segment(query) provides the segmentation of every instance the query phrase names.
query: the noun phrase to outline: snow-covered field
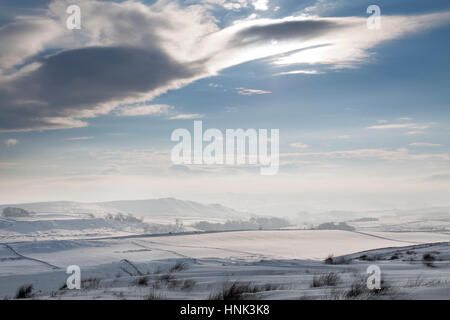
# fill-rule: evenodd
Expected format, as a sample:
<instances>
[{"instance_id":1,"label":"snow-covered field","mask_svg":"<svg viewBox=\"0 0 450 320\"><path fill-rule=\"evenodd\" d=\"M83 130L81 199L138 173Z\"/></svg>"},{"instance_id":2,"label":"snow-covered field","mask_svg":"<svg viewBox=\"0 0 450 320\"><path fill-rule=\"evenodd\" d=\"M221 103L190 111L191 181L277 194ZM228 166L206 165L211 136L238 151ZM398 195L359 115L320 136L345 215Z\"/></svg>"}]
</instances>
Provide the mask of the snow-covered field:
<instances>
[{"instance_id":1,"label":"snow-covered field","mask_svg":"<svg viewBox=\"0 0 450 320\"><path fill-rule=\"evenodd\" d=\"M35 299L194 299L318 299L419 298L450 299L450 234L447 227L448 219L446 213L439 216L439 220L425 220L420 214L409 217L390 214L383 218L348 221L354 231L334 230L302 230L294 225L282 230L263 230L241 231L203 232L196 228L195 222L202 221L212 225L235 219L248 219L255 216L218 205L208 205L168 198L166 199L96 203L54 202L14 205L20 209L5 209L0 217L0 298L14 298L21 286L34 286L29 296ZM369 291L366 286L367 268L370 264L381 267L383 290ZM70 290L64 287L68 276L66 270L71 264L81 267L81 290ZM240 226L239 221L228 224ZM415 226L409 231L407 225ZM427 232L418 232L423 227Z\"/></svg>"},{"instance_id":2,"label":"snow-covered field","mask_svg":"<svg viewBox=\"0 0 450 320\"><path fill-rule=\"evenodd\" d=\"M136 235L95 239L52 240L3 243L0 247L0 296L13 297L20 285L33 284L35 299L198 299L221 298L220 293L234 291L234 298L275 299L420 298L450 299L450 235L443 233L363 233L333 230L288 230L266 231L262 230L179 235ZM381 268L384 289L376 293L370 292L358 285L365 282L366 268L373 263ZM65 272L68 265L80 265L83 283L81 291L62 288L68 276ZM330 254L344 258L333 258L333 263L327 265L323 260ZM431 261L422 261L425 254L432 256Z\"/></svg>"}]
</instances>

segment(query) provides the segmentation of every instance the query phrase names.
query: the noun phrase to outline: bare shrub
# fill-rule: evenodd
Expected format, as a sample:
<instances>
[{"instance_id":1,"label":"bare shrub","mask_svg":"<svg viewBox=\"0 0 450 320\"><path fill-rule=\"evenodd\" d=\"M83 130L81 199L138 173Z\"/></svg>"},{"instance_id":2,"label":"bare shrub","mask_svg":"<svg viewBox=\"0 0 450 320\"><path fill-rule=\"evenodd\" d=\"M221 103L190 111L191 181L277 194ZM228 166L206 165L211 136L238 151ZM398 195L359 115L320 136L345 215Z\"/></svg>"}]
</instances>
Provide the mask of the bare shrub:
<instances>
[{"instance_id":1,"label":"bare shrub","mask_svg":"<svg viewBox=\"0 0 450 320\"><path fill-rule=\"evenodd\" d=\"M142 276L135 280L135 284L139 286L147 286L148 284L148 279L149 281L148 277L144 276Z\"/></svg>"},{"instance_id":2,"label":"bare shrub","mask_svg":"<svg viewBox=\"0 0 450 320\"><path fill-rule=\"evenodd\" d=\"M173 266L169 269L169 272L177 272L182 271L186 269L187 269L188 266L187 263L180 261L178 262Z\"/></svg>"},{"instance_id":3,"label":"bare shrub","mask_svg":"<svg viewBox=\"0 0 450 320\"><path fill-rule=\"evenodd\" d=\"M32 284L28 284L26 285L22 285L17 291L16 296L15 294L15 299L24 299L29 298L33 296L33 286Z\"/></svg>"},{"instance_id":4,"label":"bare shrub","mask_svg":"<svg viewBox=\"0 0 450 320\"><path fill-rule=\"evenodd\" d=\"M434 262L436 259L432 254L428 253L427 253L422 256L422 262L425 266L430 267L435 267Z\"/></svg>"},{"instance_id":5,"label":"bare shrub","mask_svg":"<svg viewBox=\"0 0 450 320\"><path fill-rule=\"evenodd\" d=\"M326 264L333 264L333 258L334 258L333 254L329 254L324 261Z\"/></svg>"},{"instance_id":6,"label":"bare shrub","mask_svg":"<svg viewBox=\"0 0 450 320\"><path fill-rule=\"evenodd\" d=\"M370 255L370 256L366 254L359 256L358 258L359 260L368 261L376 261L379 257L375 255Z\"/></svg>"},{"instance_id":7,"label":"bare shrub","mask_svg":"<svg viewBox=\"0 0 450 320\"><path fill-rule=\"evenodd\" d=\"M344 264L348 264L351 263L352 259L344 256L336 257L334 257L331 253L330 256L329 254L325 260L324 259L325 264L336 265Z\"/></svg>"}]
</instances>

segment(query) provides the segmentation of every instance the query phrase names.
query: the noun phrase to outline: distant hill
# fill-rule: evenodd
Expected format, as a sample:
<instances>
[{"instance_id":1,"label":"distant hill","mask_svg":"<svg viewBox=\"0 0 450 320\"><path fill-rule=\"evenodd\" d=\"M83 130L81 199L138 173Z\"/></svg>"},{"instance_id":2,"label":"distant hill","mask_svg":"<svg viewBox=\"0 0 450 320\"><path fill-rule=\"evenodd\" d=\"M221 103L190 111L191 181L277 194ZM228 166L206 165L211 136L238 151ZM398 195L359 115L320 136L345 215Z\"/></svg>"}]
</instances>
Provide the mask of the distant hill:
<instances>
[{"instance_id":1,"label":"distant hill","mask_svg":"<svg viewBox=\"0 0 450 320\"><path fill-rule=\"evenodd\" d=\"M192 201L179 200L174 198L164 198L160 199L140 200L132 200L88 203L64 201L52 202L28 203L9 205L0 205L0 210L9 207L15 207L34 212L39 213L92 214L96 216L103 216L109 213L122 213L131 214L138 217L149 218L169 218L174 217L181 218L185 217L194 218L233 219L243 219L252 216L248 213L240 212L230 208L217 204L204 204Z\"/></svg>"},{"instance_id":2,"label":"distant hill","mask_svg":"<svg viewBox=\"0 0 450 320\"><path fill-rule=\"evenodd\" d=\"M2 213L3 216L7 218L24 217L28 217L34 214L30 212L21 208L13 207L5 207L7 208L3 208Z\"/></svg>"}]
</instances>

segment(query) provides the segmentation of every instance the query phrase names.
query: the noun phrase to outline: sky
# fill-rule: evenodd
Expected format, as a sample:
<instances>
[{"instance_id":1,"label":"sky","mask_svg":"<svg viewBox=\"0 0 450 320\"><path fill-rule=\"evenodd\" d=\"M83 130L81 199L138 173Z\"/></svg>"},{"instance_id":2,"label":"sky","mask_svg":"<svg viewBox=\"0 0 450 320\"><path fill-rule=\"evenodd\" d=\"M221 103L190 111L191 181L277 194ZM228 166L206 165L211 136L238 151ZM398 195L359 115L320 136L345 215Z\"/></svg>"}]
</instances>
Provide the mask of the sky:
<instances>
[{"instance_id":1,"label":"sky","mask_svg":"<svg viewBox=\"0 0 450 320\"><path fill-rule=\"evenodd\" d=\"M220 203L243 210L280 214L312 210L378 210L396 208L418 208L450 205L450 107L450 42L450 3L446 1L273 0L87 1L65 0L14 1L0 0L0 203L67 200L96 201L168 197ZM254 165L173 165L169 155L175 143L169 139L176 128L192 129L195 120L201 120L205 129L280 129L280 167L277 175L263 177ZM68 30L66 8L74 3L81 8L81 29ZM378 5L381 11L379 29L368 28L369 5Z\"/></svg>"}]
</instances>

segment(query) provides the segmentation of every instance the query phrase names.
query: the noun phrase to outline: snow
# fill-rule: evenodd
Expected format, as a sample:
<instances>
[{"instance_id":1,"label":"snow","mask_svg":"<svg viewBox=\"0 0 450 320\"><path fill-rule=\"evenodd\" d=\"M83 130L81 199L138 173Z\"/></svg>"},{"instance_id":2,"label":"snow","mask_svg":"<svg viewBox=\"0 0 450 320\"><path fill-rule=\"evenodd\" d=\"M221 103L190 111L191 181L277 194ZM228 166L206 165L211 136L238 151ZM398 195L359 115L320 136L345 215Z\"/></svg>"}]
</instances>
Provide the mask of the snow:
<instances>
[{"instance_id":1,"label":"snow","mask_svg":"<svg viewBox=\"0 0 450 320\"><path fill-rule=\"evenodd\" d=\"M383 281L390 287L377 295L365 290L354 299L450 299L450 233L439 227L436 220L425 221L418 215L411 218L389 215L385 220L349 222L357 231L329 230L304 230L296 229L211 232L198 232L188 225L196 221L220 222L229 219L246 219L252 215L218 205L207 205L169 198L165 199L84 204L73 202L59 202L13 205L35 213L31 216L12 218L0 217L0 297L14 297L16 291L21 285L34 284L34 299L139 299L156 298L179 299L207 299L235 281L245 287L245 283L251 282L252 290L239 298L266 299L348 299L347 293L351 285L365 280L367 266L375 264L381 268ZM70 264L81 267L83 286L81 290L61 289L67 278L66 269ZM339 279L337 284L311 288L313 277L336 272ZM181 218L187 232L181 233L174 224L176 218ZM332 254L334 264L327 264L323 261ZM131 217L114 218L119 213L135 215ZM144 286L138 284L142 277L146 277ZM427 254L432 257L430 261L422 261ZM443 219L441 225L447 227L447 219Z\"/></svg>"},{"instance_id":2,"label":"snow","mask_svg":"<svg viewBox=\"0 0 450 320\"><path fill-rule=\"evenodd\" d=\"M272 289L252 294L248 298L267 299L327 299L339 297L335 290L345 291L355 279L364 275L369 264L379 265L385 278L395 290L392 298L429 298L450 299L448 292L450 285L450 235L421 233L410 235L377 232L374 236L356 232L327 230L280 230L276 231L248 231L159 236L153 235L100 239L32 241L11 243L0 246L0 296L12 297L21 284L31 283L36 287L36 299L142 299L150 294L169 299L206 299L212 294L219 291L225 283L250 281L256 285L272 285ZM99 278L99 286L80 290L59 290L66 280L65 267L74 264L80 266L82 271L82 279ZM309 288L313 276L328 272L337 272L342 280L337 287ZM352 261L347 264L326 265L323 260L328 254L345 255ZM431 252L440 259L434 268L422 264L422 255ZM148 277L148 285L142 286L136 285L138 279L144 275ZM178 262L183 262L187 268L177 271L169 271ZM192 289L184 289L184 280L191 280L195 283ZM358 258L364 255L373 257L375 261L366 261ZM421 245L408 243L412 238ZM431 239L436 240L435 244L426 243ZM389 260L394 255L400 259Z\"/></svg>"}]
</instances>

